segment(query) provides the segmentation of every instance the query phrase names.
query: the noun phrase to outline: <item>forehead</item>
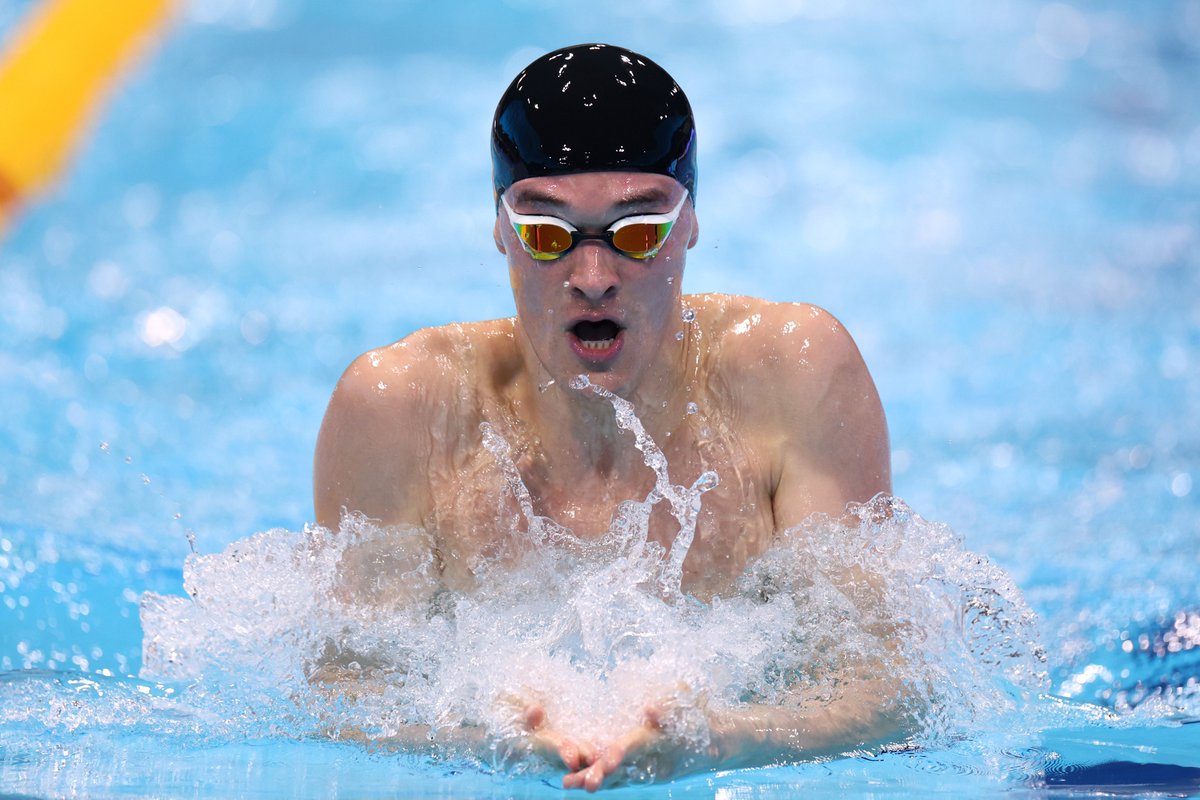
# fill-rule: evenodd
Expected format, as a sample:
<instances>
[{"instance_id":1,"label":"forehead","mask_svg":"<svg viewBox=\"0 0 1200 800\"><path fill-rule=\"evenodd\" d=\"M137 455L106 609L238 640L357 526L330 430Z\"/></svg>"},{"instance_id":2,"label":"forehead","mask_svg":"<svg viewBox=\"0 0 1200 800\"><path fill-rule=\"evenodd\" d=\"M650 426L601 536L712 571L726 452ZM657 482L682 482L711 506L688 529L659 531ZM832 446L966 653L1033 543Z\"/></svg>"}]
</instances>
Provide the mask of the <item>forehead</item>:
<instances>
[{"instance_id":1,"label":"forehead","mask_svg":"<svg viewBox=\"0 0 1200 800\"><path fill-rule=\"evenodd\" d=\"M676 202L685 189L676 180L668 176L650 173L630 172L595 172L528 178L515 182L507 191L510 201L550 208L564 209L586 213L601 213L646 205Z\"/></svg>"}]
</instances>

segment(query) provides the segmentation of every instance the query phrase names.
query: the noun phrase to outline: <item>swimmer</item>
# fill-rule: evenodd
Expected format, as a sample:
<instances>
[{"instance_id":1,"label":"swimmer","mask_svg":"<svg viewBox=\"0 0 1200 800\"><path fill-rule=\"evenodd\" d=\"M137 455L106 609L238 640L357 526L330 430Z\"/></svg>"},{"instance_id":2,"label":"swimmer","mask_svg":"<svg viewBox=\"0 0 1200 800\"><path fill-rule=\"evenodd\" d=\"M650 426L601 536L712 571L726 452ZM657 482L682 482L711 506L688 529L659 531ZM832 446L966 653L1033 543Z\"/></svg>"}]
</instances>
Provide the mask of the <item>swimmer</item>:
<instances>
[{"instance_id":1,"label":"swimmer","mask_svg":"<svg viewBox=\"0 0 1200 800\"><path fill-rule=\"evenodd\" d=\"M328 407L315 453L314 480L316 522L335 531L347 513L362 514L382 525L422 527L433 539L441 581L455 590L470 590L473 568L504 549L498 521L516 518L521 511L492 455L482 446L481 422L503 436L538 512L586 540L604 534L620 501L646 497L655 480L603 396L571 387L577 375L629 401L684 483L712 469L721 483L705 495L693 543L683 566L683 590L704 601L731 591L735 581L778 535L814 514L842 515L848 504L891 492L888 433L878 393L852 338L837 320L817 306L714 294L682 294L686 254L698 242L696 133L689 101L670 75L648 58L620 47L587 43L537 58L512 81L496 109L491 138L496 212L493 237L507 264L517 312L514 318L430 328L358 357L341 378ZM653 758L659 778L682 768L726 768L837 753L894 739L900 727L889 700L897 691L888 675L869 676L818 711L756 707L711 719L712 742L706 753L683 753L664 723L668 702L643 708L641 726L607 742L563 733L536 702L517 701L532 747L563 766L563 787L596 790L629 765ZM650 538L668 547L679 525L661 502L651 514Z\"/></svg>"}]
</instances>

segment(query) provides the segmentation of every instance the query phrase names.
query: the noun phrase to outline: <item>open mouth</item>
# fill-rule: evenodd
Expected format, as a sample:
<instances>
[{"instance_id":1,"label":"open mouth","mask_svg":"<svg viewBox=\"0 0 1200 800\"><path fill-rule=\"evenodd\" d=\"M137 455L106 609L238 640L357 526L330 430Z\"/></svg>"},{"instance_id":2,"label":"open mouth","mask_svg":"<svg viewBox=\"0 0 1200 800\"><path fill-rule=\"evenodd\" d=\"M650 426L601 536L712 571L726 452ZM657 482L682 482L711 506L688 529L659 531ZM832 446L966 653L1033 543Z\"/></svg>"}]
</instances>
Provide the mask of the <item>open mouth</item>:
<instances>
[{"instance_id":1,"label":"open mouth","mask_svg":"<svg viewBox=\"0 0 1200 800\"><path fill-rule=\"evenodd\" d=\"M609 318L599 320L580 320L569 328L573 347L580 356L592 362L614 358L621 347L623 327Z\"/></svg>"},{"instance_id":2,"label":"open mouth","mask_svg":"<svg viewBox=\"0 0 1200 800\"><path fill-rule=\"evenodd\" d=\"M612 346L621 330L620 326L611 320L604 319L596 321L581 321L572 326L571 330L585 349L594 350L604 350Z\"/></svg>"}]
</instances>

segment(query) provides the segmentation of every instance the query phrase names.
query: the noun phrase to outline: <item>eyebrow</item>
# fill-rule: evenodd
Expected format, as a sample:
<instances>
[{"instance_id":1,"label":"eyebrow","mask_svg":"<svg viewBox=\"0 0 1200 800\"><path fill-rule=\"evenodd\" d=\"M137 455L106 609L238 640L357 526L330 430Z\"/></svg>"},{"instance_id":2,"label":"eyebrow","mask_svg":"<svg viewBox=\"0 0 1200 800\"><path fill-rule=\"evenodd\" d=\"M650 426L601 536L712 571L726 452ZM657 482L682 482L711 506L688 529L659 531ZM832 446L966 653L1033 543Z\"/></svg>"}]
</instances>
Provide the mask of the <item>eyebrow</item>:
<instances>
[{"instance_id":1,"label":"eyebrow","mask_svg":"<svg viewBox=\"0 0 1200 800\"><path fill-rule=\"evenodd\" d=\"M646 189L632 194L627 197L617 204L617 207L630 207L652 203L667 202L671 199L669 192L659 189Z\"/></svg>"}]
</instances>

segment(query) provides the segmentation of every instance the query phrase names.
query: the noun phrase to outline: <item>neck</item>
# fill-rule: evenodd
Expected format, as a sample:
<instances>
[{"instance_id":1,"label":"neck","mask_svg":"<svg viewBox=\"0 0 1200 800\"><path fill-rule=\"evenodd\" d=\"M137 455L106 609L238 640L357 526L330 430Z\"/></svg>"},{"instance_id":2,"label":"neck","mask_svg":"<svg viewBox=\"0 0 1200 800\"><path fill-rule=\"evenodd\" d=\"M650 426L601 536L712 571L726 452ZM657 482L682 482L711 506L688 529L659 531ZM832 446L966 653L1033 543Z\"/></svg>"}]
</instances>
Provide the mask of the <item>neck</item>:
<instances>
[{"instance_id":1,"label":"neck","mask_svg":"<svg viewBox=\"0 0 1200 800\"><path fill-rule=\"evenodd\" d=\"M577 469L582 472L624 475L634 474L643 464L641 454L635 449L632 434L617 427L612 402L588 389L575 389L570 385L575 375L552 376L535 356L517 322L516 336L525 355L524 378L514 385L513 408L539 441L543 457L556 463L557 469ZM610 386L601 373L589 373L582 367L578 373L630 402L648 434L663 448L669 443L671 434L686 417L689 392L695 379L696 346L698 338L688 325L683 338L677 341L673 335L658 349L656 356L628 386Z\"/></svg>"}]
</instances>

